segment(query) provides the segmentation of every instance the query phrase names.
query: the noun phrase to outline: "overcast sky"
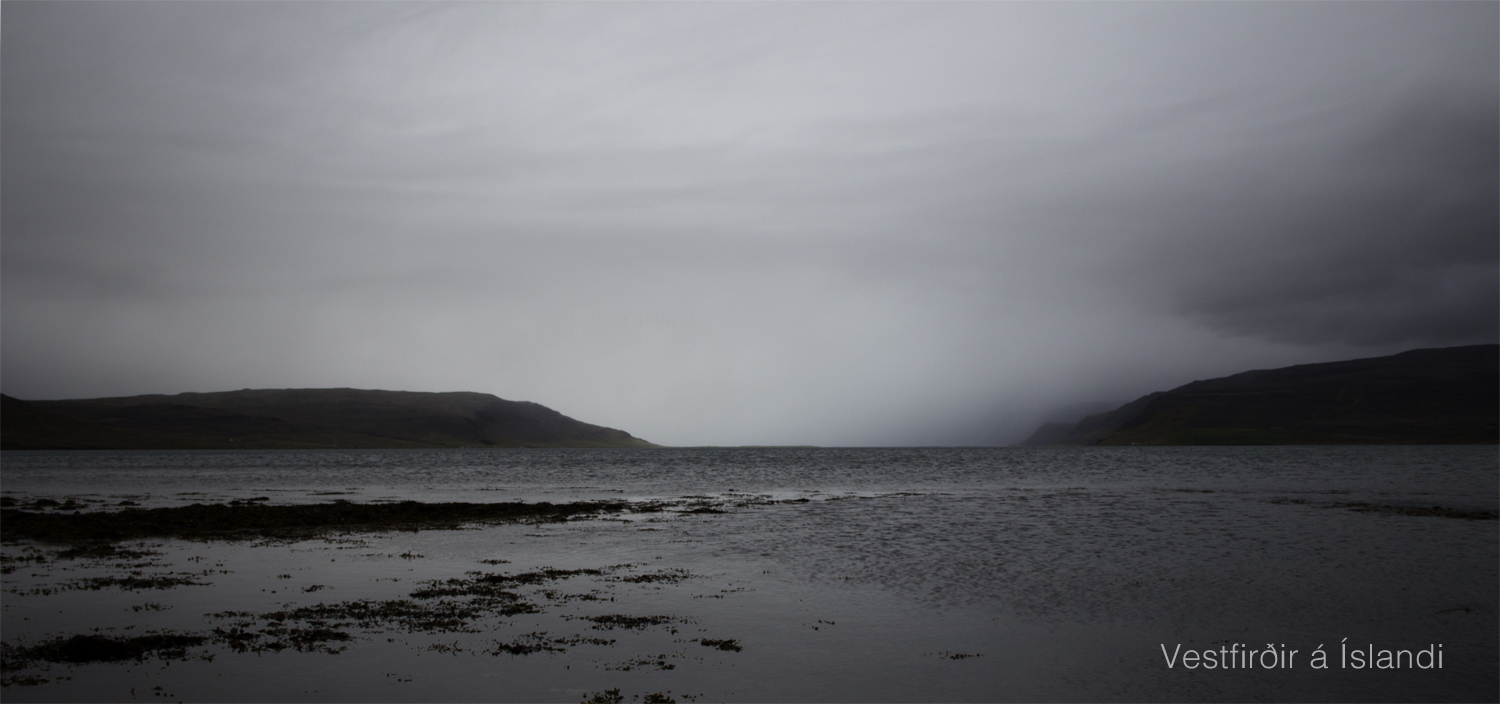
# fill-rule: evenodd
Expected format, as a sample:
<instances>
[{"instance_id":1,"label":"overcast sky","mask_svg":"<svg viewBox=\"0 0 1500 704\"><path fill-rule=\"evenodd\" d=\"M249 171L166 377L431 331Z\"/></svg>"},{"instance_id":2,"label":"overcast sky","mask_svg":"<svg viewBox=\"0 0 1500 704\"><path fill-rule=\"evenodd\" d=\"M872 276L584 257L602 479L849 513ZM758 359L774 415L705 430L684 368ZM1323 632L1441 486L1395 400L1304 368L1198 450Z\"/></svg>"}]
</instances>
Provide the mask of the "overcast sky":
<instances>
[{"instance_id":1,"label":"overcast sky","mask_svg":"<svg viewBox=\"0 0 1500 704\"><path fill-rule=\"evenodd\" d=\"M7 2L0 25L3 194L3 393L29 400L258 388L343 387L496 393L665 444L927 445L1019 441L1055 409L1088 402L1124 402L1145 393L1239 371L1497 340L1500 292L1499 4L1492 2L1000 3Z\"/></svg>"}]
</instances>

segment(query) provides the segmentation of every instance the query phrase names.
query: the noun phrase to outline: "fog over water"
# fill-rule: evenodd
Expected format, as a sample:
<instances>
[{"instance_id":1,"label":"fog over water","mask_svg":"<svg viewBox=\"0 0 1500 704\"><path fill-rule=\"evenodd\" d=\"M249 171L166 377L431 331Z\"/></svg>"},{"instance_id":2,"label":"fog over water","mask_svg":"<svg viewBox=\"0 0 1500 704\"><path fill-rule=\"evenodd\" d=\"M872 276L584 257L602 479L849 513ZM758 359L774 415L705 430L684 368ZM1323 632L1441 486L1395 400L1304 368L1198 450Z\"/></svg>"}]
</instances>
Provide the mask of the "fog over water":
<instances>
[{"instance_id":1,"label":"fog over water","mask_svg":"<svg viewBox=\"0 0 1500 704\"><path fill-rule=\"evenodd\" d=\"M1381 355L1419 347L1495 342L1500 335L1500 87L1500 7L1493 3L6 3L0 32L3 392L24 400L296 386L473 391L537 403L662 444L944 445L1018 441L1055 408L1113 401L1245 369Z\"/></svg>"}]
</instances>

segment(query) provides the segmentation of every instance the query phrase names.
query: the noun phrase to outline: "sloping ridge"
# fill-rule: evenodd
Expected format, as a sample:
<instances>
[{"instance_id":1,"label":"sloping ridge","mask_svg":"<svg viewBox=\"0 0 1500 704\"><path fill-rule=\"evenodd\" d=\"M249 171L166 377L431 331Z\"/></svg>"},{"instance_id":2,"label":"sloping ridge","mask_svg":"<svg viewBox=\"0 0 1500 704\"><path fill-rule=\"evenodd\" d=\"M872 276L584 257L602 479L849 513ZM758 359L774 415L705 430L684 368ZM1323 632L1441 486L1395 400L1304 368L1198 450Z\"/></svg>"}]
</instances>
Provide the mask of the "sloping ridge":
<instances>
[{"instance_id":1,"label":"sloping ridge","mask_svg":"<svg viewBox=\"0 0 1500 704\"><path fill-rule=\"evenodd\" d=\"M1215 379L1196 381L1168 391L1152 393L1114 411L1087 417L1068 430L1045 427L1023 445L1212 445L1235 444L1494 444L1500 441L1500 344L1414 350L1390 356L1250 371Z\"/></svg>"},{"instance_id":2,"label":"sloping ridge","mask_svg":"<svg viewBox=\"0 0 1500 704\"><path fill-rule=\"evenodd\" d=\"M250 390L56 401L22 401L5 396L3 411L3 448L8 449L77 449L306 448L335 447L394 448L441 447L653 447L650 443L619 430L583 423L539 404L504 400L489 394L466 392L434 393L347 389Z\"/></svg>"},{"instance_id":3,"label":"sloping ridge","mask_svg":"<svg viewBox=\"0 0 1500 704\"><path fill-rule=\"evenodd\" d=\"M1071 445L1085 445L1094 444L1136 418L1154 401L1165 392L1153 392L1112 411L1088 415L1075 424L1053 423L1046 423L1020 446Z\"/></svg>"}]
</instances>

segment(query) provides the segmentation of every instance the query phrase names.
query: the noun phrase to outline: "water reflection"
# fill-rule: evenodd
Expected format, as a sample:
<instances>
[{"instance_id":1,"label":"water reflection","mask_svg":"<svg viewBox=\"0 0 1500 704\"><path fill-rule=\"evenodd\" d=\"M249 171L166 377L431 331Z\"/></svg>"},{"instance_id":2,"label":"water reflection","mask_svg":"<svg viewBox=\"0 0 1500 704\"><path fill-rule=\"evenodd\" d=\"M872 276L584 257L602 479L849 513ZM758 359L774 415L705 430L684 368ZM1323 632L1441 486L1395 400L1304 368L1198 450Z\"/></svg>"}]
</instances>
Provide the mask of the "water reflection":
<instances>
[{"instance_id":1,"label":"water reflection","mask_svg":"<svg viewBox=\"0 0 1500 704\"><path fill-rule=\"evenodd\" d=\"M882 450L5 453L4 494L14 510L84 512L233 501L278 504L391 501L625 500L638 509L561 522L490 525L454 530L334 533L306 539L193 541L161 538L82 546L5 543L3 619L8 700L124 700L166 697L209 700L578 701L618 688L623 697L771 701L1401 699L1492 700L1497 683L1496 589L1495 466L1491 448L1241 448L1132 451ZM1160 644L1277 643L1307 651L1342 640L1404 646L1444 642L1444 670L1184 670L1161 661Z\"/></svg>"}]
</instances>

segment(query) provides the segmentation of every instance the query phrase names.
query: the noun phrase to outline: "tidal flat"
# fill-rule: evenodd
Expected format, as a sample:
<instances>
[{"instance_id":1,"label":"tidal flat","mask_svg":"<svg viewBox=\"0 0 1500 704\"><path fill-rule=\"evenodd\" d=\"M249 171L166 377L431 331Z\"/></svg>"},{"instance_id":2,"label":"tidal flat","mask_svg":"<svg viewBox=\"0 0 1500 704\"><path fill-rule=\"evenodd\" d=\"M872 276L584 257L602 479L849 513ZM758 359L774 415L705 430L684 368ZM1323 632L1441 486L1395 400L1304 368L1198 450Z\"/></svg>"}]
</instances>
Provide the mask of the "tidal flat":
<instances>
[{"instance_id":1,"label":"tidal flat","mask_svg":"<svg viewBox=\"0 0 1500 704\"><path fill-rule=\"evenodd\" d=\"M695 496L672 501L537 503L398 502L359 504L343 500L317 504L268 505L263 497L212 504L143 508L81 497L32 499L24 504L6 496L0 562L8 604L27 613L0 646L7 699L27 694L23 689L53 684L84 699L179 698L238 698L244 690L223 691L220 672L208 681L204 669L247 654L258 661L283 653L340 655L359 649L384 651L384 659L458 657L487 658L485 676L515 668L517 657L570 655L603 672L662 672L744 651L738 640L703 625L689 606L747 591L732 579L647 563L602 564L594 567L514 566L505 548L465 565L451 553L452 536L433 537L432 531L478 533L503 525L522 538L566 538L561 524L585 519L648 523L775 503L766 497L739 496L726 503ZM98 624L71 634L10 638L42 621ZM613 677L596 691L525 688L531 692L606 700L623 696ZM632 695L645 701L695 700L700 694L662 690ZM395 686L417 681L409 663L379 675ZM322 699L332 691L318 687L278 695L295 699ZM676 613L623 613L621 609L660 609L669 603ZM434 694L429 687L410 687L422 699ZM197 614L209 602L225 609Z\"/></svg>"},{"instance_id":2,"label":"tidal flat","mask_svg":"<svg viewBox=\"0 0 1500 704\"><path fill-rule=\"evenodd\" d=\"M1282 448L1107 450L744 450L341 452L6 453L0 515L4 699L8 701L1233 701L1249 699L1344 701L1475 701L1495 698L1497 545L1493 448ZM1345 641L1364 647L1416 649L1441 644L1445 667L1427 670L1307 669L1309 651ZM1200 651L1265 646L1300 650L1297 668L1189 671L1162 661L1161 647Z\"/></svg>"}]
</instances>

